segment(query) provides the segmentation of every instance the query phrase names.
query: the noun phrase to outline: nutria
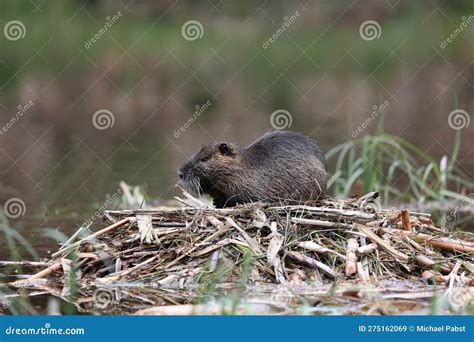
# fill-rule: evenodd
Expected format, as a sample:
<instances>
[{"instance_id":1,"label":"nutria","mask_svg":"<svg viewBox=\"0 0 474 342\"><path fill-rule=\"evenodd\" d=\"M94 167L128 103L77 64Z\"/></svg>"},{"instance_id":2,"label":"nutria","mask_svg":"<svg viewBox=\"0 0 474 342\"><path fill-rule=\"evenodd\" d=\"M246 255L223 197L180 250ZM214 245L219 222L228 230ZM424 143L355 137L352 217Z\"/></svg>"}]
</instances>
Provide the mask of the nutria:
<instances>
[{"instance_id":1,"label":"nutria","mask_svg":"<svg viewBox=\"0 0 474 342\"><path fill-rule=\"evenodd\" d=\"M214 205L219 208L233 206L239 204L259 201L268 202L289 202L314 200L325 194L327 179L327 173L325 157L317 142L299 133L283 131L274 131L266 134L246 148L239 148L234 144L225 142L215 143L205 146L181 167L178 173L181 182L188 188L197 193L209 194L214 200Z\"/></svg>"}]
</instances>

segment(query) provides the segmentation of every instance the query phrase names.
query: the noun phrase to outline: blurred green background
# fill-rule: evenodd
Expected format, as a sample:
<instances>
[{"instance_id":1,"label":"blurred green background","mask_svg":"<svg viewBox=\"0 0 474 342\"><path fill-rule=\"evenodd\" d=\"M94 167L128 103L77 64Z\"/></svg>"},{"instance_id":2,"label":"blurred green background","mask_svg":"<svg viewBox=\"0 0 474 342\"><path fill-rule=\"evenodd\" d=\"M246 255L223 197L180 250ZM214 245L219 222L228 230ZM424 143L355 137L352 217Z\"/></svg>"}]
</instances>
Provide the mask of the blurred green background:
<instances>
[{"instance_id":1,"label":"blurred green background","mask_svg":"<svg viewBox=\"0 0 474 342\"><path fill-rule=\"evenodd\" d=\"M183 161L203 144L219 139L234 141L244 146L273 128L270 115L277 110L286 110L291 116L290 130L300 131L317 139L326 151L337 145L372 134L383 125L385 132L405 139L439 163L444 155L450 156L457 133L461 142L455 166L472 182L474 122L458 132L450 127L447 116L455 109L463 109L471 117L474 110L474 20L473 1L196 1L106 0L82 1L20 1L0 0L0 15L3 34L0 39L0 125L6 125L22 105L34 103L0 138L0 204L15 196L26 203L26 214L14 222L33 241L40 227L59 226L67 232L76 228L64 222L65 217L81 222L103 203L106 195L117 191L120 181L141 186L149 199L171 199L175 194L176 171ZM96 129L94 115L104 109L113 121L106 129ZM7 27L13 21L21 21L19 39L7 39ZM375 36L365 37L360 28L368 20L376 21ZM189 37L184 28L189 21L197 22L197 36ZM343 195L359 193L356 182ZM370 117L370 121L360 133L353 133ZM384 110L374 116L372 111L385 103ZM211 103L198 116L195 112L206 103ZM337 172L335 162L330 160L332 174ZM451 43L445 40L455 33Z\"/></svg>"}]
</instances>

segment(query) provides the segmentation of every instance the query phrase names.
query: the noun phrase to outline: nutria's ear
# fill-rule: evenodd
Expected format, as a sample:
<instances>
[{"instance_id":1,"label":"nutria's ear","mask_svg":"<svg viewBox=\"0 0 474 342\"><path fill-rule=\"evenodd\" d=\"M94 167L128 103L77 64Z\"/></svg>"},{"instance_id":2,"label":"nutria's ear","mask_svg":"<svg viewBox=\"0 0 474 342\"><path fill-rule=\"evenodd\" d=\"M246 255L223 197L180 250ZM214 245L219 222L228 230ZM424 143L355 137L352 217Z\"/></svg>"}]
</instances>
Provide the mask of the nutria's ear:
<instances>
[{"instance_id":1,"label":"nutria's ear","mask_svg":"<svg viewBox=\"0 0 474 342\"><path fill-rule=\"evenodd\" d=\"M226 143L222 143L220 144L219 144L218 148L221 154L229 156L234 154L234 150L232 145Z\"/></svg>"}]
</instances>

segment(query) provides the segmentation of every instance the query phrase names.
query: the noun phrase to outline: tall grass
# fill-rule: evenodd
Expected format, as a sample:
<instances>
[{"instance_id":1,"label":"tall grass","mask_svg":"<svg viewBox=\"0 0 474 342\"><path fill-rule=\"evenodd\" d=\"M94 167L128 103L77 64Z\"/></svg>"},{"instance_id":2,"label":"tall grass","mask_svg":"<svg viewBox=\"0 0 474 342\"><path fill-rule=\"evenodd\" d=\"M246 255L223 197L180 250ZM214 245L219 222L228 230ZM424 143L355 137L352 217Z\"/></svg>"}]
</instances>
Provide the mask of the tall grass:
<instances>
[{"instance_id":1,"label":"tall grass","mask_svg":"<svg viewBox=\"0 0 474 342\"><path fill-rule=\"evenodd\" d=\"M364 137L338 145L329 151L326 156L329 162L335 162L335 171L329 181L329 188L332 194L338 197L347 197L357 193L375 191L380 191L383 203L396 202L424 203L430 201L439 201L445 199L452 199L474 204L473 199L462 193L474 188L474 182L469 177L456 167L461 138L459 130L455 134L453 150L450 156L444 156L439 162L412 144L399 137L391 135L380 130L376 135Z\"/></svg>"}]
</instances>

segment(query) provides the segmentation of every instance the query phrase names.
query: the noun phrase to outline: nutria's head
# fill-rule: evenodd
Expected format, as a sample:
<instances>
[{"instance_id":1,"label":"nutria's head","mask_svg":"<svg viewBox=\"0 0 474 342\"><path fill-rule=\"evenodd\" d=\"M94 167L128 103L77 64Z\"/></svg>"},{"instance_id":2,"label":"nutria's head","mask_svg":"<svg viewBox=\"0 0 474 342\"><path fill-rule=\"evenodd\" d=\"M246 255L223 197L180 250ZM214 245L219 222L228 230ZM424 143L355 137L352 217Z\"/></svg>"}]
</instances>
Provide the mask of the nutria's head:
<instances>
[{"instance_id":1,"label":"nutria's head","mask_svg":"<svg viewBox=\"0 0 474 342\"><path fill-rule=\"evenodd\" d=\"M179 179L184 186L198 194L206 193L212 195L217 192L220 192L219 188L227 177L231 177L237 163L239 159L237 147L231 143L221 142L202 147L201 150L194 155L182 166L178 172Z\"/></svg>"}]
</instances>

